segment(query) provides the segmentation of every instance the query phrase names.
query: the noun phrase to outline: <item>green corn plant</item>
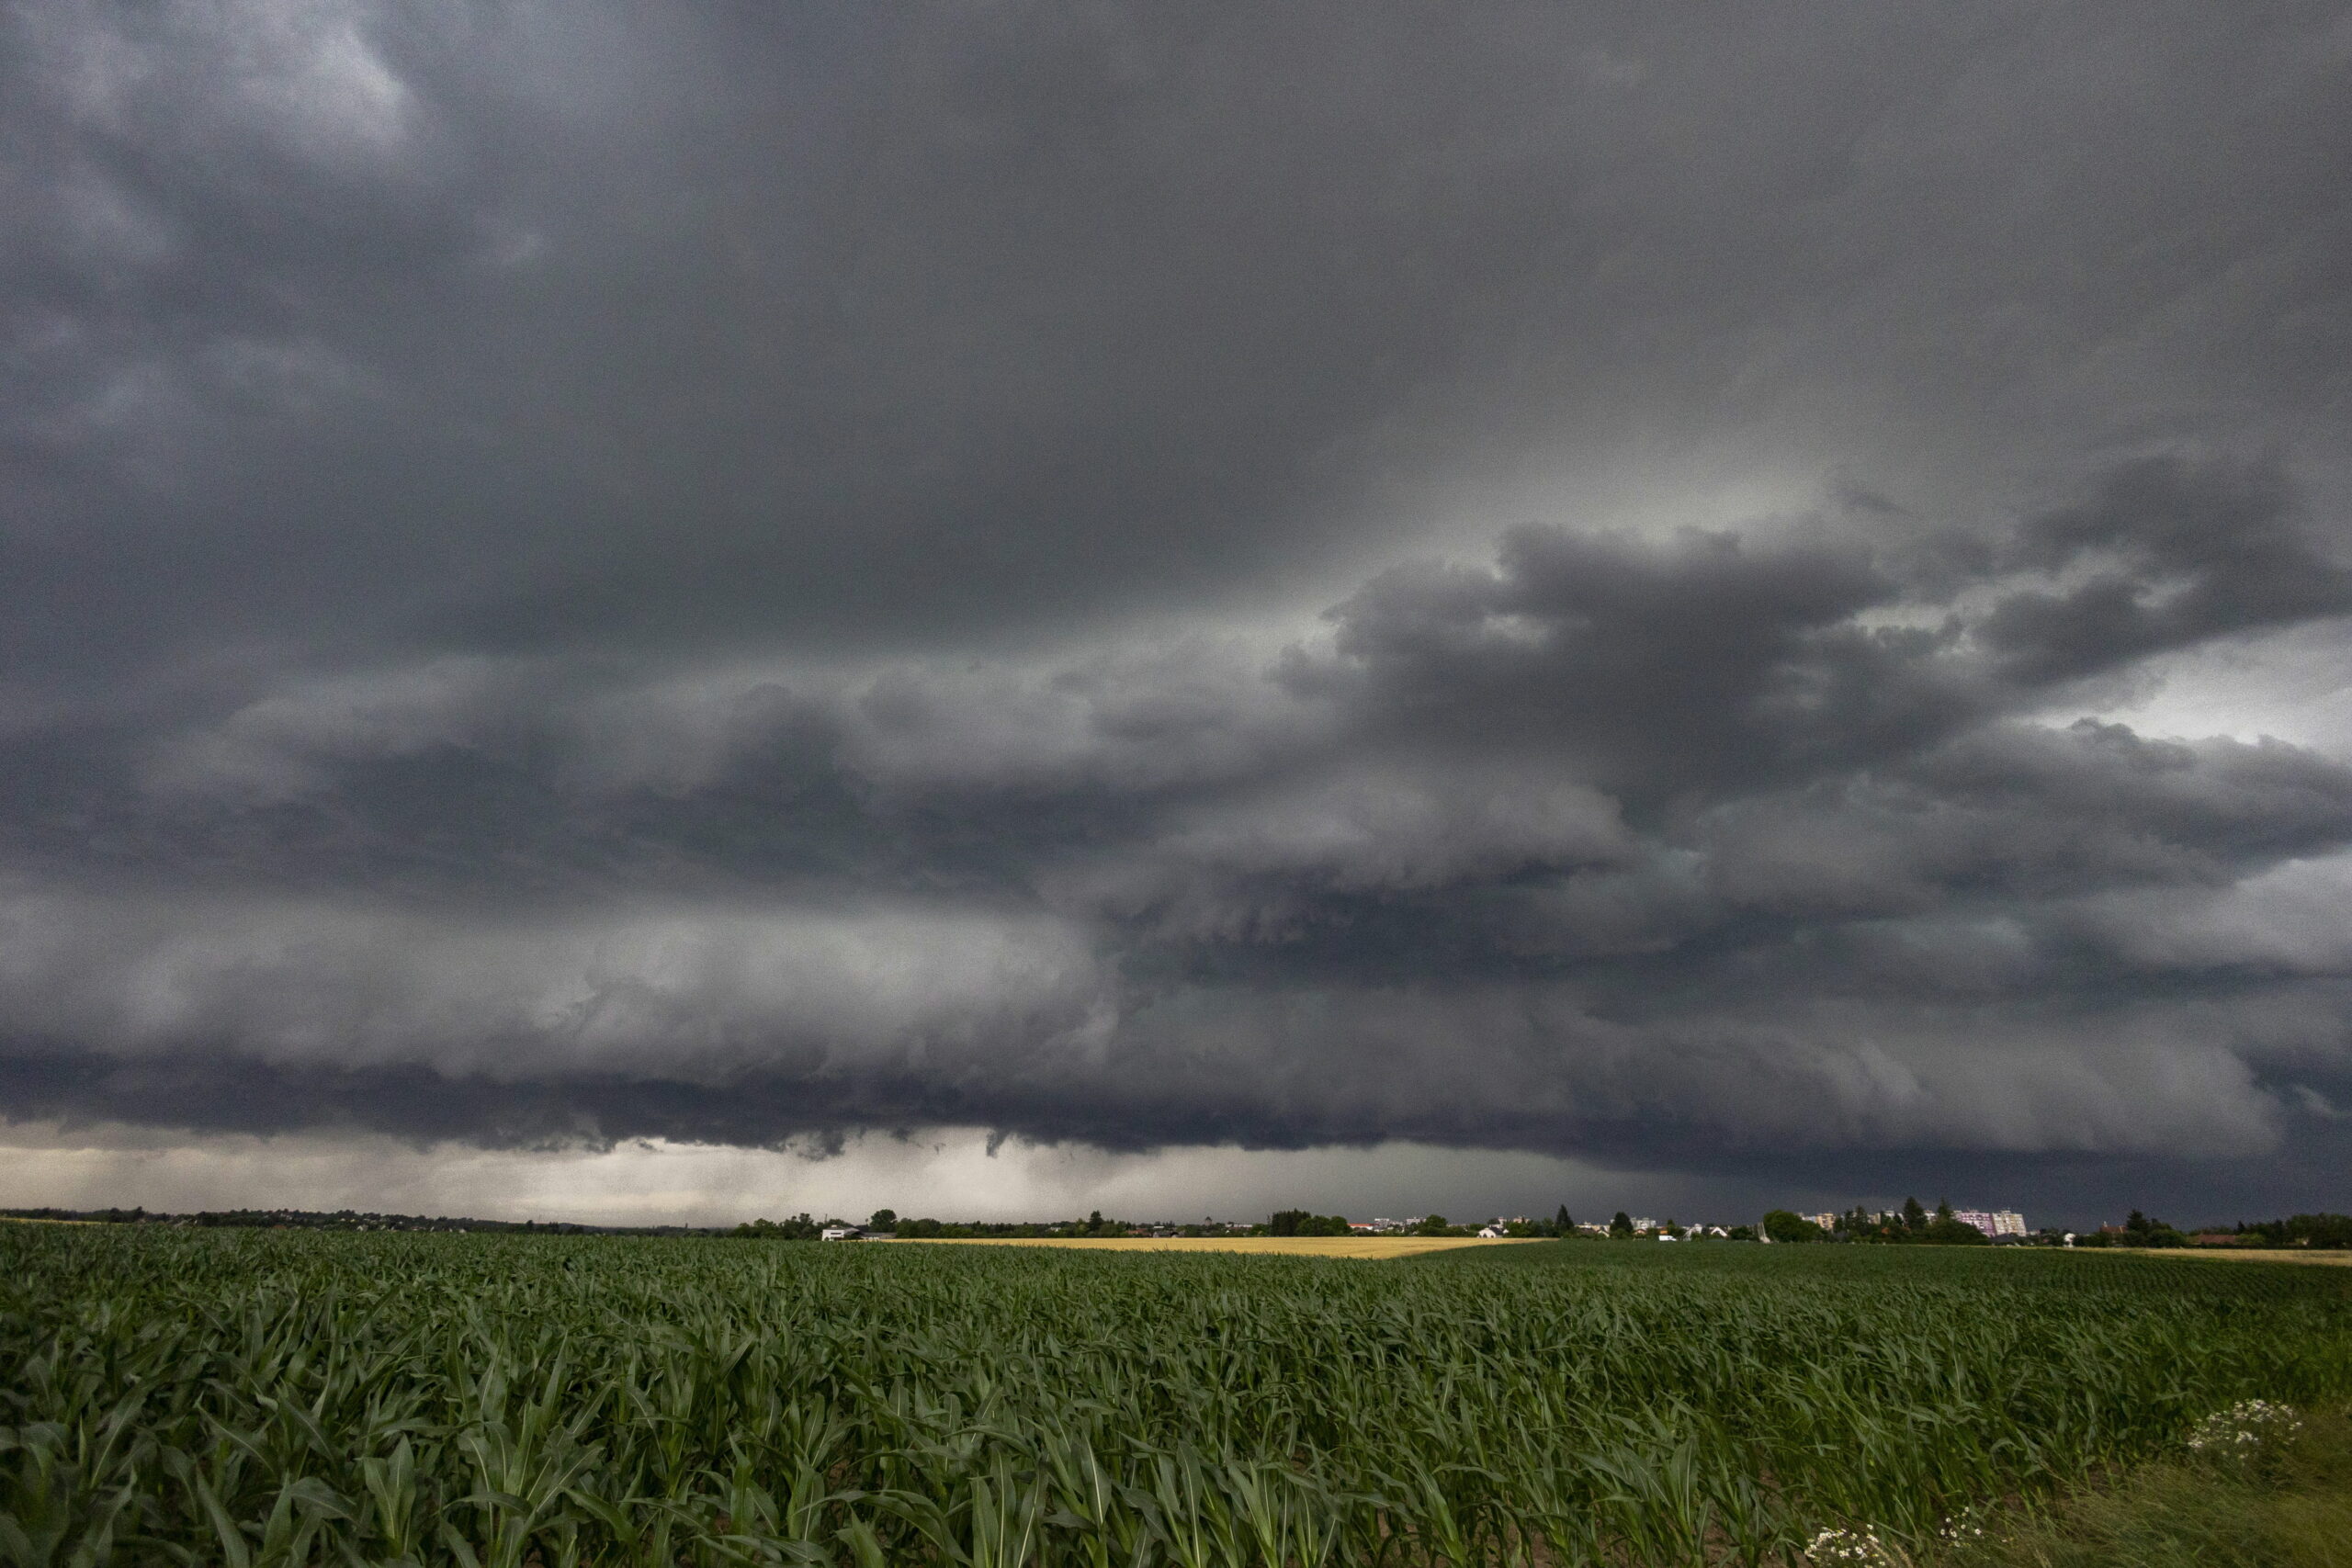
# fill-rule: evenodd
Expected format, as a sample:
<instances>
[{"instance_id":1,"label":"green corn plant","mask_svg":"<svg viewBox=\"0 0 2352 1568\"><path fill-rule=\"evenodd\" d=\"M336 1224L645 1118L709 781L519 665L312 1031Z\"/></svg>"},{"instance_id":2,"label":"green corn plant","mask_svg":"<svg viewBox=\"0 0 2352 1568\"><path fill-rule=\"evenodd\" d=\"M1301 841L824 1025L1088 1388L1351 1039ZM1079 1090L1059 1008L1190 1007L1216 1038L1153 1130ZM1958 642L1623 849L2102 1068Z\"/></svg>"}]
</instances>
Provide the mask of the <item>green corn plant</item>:
<instances>
[{"instance_id":1,"label":"green corn plant","mask_svg":"<svg viewBox=\"0 0 2352 1568\"><path fill-rule=\"evenodd\" d=\"M1227 1458L1219 1479L1238 1527L1237 1535L1251 1548L1256 1562L1272 1565L1289 1564L1294 1559L1299 1497L1289 1479L1288 1467L1278 1463Z\"/></svg>"},{"instance_id":2,"label":"green corn plant","mask_svg":"<svg viewBox=\"0 0 2352 1568\"><path fill-rule=\"evenodd\" d=\"M0 1429L0 1454L12 1451L17 1461L11 1482L8 1512L0 1513L0 1562L27 1568L92 1564L108 1561L118 1521L133 1498L127 1487L109 1497L95 1495L84 1485L81 1468L61 1455L68 1433L56 1423L39 1423L21 1431Z\"/></svg>"},{"instance_id":3,"label":"green corn plant","mask_svg":"<svg viewBox=\"0 0 2352 1568\"><path fill-rule=\"evenodd\" d=\"M1037 1553L1044 1513L1044 1486L1035 1482L1024 1484L1015 1480L1009 1455L998 1454L988 1476L975 1475L969 1480L968 1545L963 1559L972 1568L1026 1568Z\"/></svg>"},{"instance_id":4,"label":"green corn plant","mask_svg":"<svg viewBox=\"0 0 2352 1568\"><path fill-rule=\"evenodd\" d=\"M1075 1423L1065 1430L1040 1434L1038 1448L1050 1483L1052 1510L1045 1518L1048 1526L1073 1533L1068 1553L1088 1568L1112 1568L1113 1563L1130 1562L1114 1532L1113 1520L1131 1515L1123 1506L1118 1483L1102 1461L1085 1425Z\"/></svg>"},{"instance_id":5,"label":"green corn plant","mask_svg":"<svg viewBox=\"0 0 2352 1568\"><path fill-rule=\"evenodd\" d=\"M492 1416L485 1404L476 1421L458 1436L456 1447L470 1461L475 1486L459 1503L480 1512L485 1546L482 1568L519 1568L537 1530L555 1518L579 1477L599 1462L599 1446L581 1442L578 1429L557 1425L556 1404L551 1397L525 1407L511 1423L503 1412ZM550 1375L551 1389L560 1379Z\"/></svg>"},{"instance_id":6,"label":"green corn plant","mask_svg":"<svg viewBox=\"0 0 2352 1568\"><path fill-rule=\"evenodd\" d=\"M287 1568L310 1562L312 1541L329 1523L351 1519L354 1516L346 1503L322 1482L305 1476L283 1483L260 1529L258 1542L250 1558L253 1568Z\"/></svg>"},{"instance_id":7,"label":"green corn plant","mask_svg":"<svg viewBox=\"0 0 2352 1568\"><path fill-rule=\"evenodd\" d=\"M416 1464L410 1439L403 1434L390 1455L365 1458L358 1463L364 1487L373 1511L369 1518L379 1551L390 1562L415 1561L423 1538L422 1521L419 1517Z\"/></svg>"},{"instance_id":8,"label":"green corn plant","mask_svg":"<svg viewBox=\"0 0 2352 1568\"><path fill-rule=\"evenodd\" d=\"M1203 1459L1191 1451L1156 1454L1148 1475L1158 1529L1170 1561L1180 1568L1238 1568L1239 1555L1236 1550L1230 1517L1223 1497Z\"/></svg>"},{"instance_id":9,"label":"green corn plant","mask_svg":"<svg viewBox=\"0 0 2352 1568\"><path fill-rule=\"evenodd\" d=\"M603 1544L614 1561L629 1563L669 1563L678 1560L673 1544L677 1520L675 1514L659 1500L641 1496L624 1484L616 1496L607 1496L586 1484L568 1488L565 1500L591 1528L601 1532Z\"/></svg>"}]
</instances>

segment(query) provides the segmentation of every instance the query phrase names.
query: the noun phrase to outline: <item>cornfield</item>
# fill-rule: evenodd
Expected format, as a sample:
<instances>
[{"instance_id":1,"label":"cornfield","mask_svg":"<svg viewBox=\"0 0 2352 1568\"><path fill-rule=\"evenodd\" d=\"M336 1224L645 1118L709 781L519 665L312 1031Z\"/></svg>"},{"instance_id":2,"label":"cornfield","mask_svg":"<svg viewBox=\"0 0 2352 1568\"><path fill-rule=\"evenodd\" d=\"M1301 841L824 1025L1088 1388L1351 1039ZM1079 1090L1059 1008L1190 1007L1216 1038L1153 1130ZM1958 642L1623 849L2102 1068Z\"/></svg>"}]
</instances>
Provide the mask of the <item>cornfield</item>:
<instances>
[{"instance_id":1,"label":"cornfield","mask_svg":"<svg viewBox=\"0 0 2352 1568\"><path fill-rule=\"evenodd\" d=\"M577 1563L937 1563L960 1567L1789 1562L1824 1529L1853 1526L1918 1542L1973 1503L2036 1490L2180 1444L2199 1419L2245 1397L2301 1403L2352 1392L2352 1283L2335 1271L1918 1249L1553 1244L1381 1264L1287 1258L642 1239L333 1235L0 1226L1 1558L17 1564Z\"/></svg>"}]
</instances>

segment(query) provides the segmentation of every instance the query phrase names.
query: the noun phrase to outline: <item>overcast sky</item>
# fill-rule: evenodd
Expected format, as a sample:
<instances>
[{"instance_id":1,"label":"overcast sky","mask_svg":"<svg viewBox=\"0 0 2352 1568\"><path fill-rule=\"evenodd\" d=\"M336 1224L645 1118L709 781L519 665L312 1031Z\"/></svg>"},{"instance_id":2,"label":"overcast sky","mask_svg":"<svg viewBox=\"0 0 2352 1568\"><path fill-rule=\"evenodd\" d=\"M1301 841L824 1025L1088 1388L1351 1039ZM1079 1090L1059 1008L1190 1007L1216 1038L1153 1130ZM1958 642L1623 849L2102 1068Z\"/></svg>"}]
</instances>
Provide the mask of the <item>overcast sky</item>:
<instances>
[{"instance_id":1,"label":"overcast sky","mask_svg":"<svg viewBox=\"0 0 2352 1568\"><path fill-rule=\"evenodd\" d=\"M1696 1213L1939 1195L2081 1224L2140 1204L2185 1222L2352 1205L2352 17L2346 5L919 6L19 0L0 30L0 1202L278 1203L583 1218L734 1219L804 1207L979 1215L1672 1208Z\"/></svg>"}]
</instances>

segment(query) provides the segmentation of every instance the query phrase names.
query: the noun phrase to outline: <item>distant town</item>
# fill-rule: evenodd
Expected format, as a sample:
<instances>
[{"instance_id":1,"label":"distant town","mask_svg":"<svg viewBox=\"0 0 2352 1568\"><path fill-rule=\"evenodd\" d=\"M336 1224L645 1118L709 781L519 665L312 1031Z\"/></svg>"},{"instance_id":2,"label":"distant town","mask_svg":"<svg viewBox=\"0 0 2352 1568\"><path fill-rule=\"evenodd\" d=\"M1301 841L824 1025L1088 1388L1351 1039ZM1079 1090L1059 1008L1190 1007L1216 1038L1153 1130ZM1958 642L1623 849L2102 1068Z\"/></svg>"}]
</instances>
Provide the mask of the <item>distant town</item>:
<instances>
[{"instance_id":1,"label":"distant town","mask_svg":"<svg viewBox=\"0 0 2352 1568\"><path fill-rule=\"evenodd\" d=\"M1086 1218L1043 1222L953 1222L876 1210L864 1222L799 1213L784 1220L760 1218L731 1226L614 1226L571 1223L279 1209L168 1213L132 1210L0 1209L0 1219L207 1228L560 1235L617 1235L836 1242L869 1239L1048 1239L1261 1236L1394 1236L1788 1244L1867 1244L2193 1248L2352 1248L2352 1216L2326 1213L2183 1229L2133 1210L2125 1220L2084 1231L2030 1227L2020 1211L1926 1207L1914 1199L1896 1208L1813 1212L1772 1210L1753 1221L1692 1223L1619 1212L1605 1221L1575 1218L1564 1204L1549 1218L1513 1215L1456 1223L1439 1213L1361 1219L1288 1209L1254 1220L1205 1216L1198 1222L1126 1220L1091 1213Z\"/></svg>"},{"instance_id":2,"label":"distant town","mask_svg":"<svg viewBox=\"0 0 2352 1568\"><path fill-rule=\"evenodd\" d=\"M1814 1212L1774 1210L1751 1222L1683 1222L1617 1212L1609 1221L1577 1220L1563 1204L1551 1218L1515 1215L1456 1224L1439 1214L1354 1220L1298 1210L1278 1212L1261 1221L1129 1222L1091 1214L1087 1221L1044 1225L959 1224L899 1217L892 1210L878 1211L863 1225L838 1219L818 1222L804 1214L786 1222L753 1221L734 1234L841 1241L872 1237L917 1238L1271 1235L1434 1235L1498 1239L1567 1239L1700 1242L1897 1244L2082 1247L2352 1247L2352 1217L2324 1213L2184 1231L2134 1209L2124 1221L2081 1233L2052 1226L2033 1230L2018 1210L1955 1209L1940 1202L1931 1211L1912 1198L1898 1208Z\"/></svg>"}]
</instances>

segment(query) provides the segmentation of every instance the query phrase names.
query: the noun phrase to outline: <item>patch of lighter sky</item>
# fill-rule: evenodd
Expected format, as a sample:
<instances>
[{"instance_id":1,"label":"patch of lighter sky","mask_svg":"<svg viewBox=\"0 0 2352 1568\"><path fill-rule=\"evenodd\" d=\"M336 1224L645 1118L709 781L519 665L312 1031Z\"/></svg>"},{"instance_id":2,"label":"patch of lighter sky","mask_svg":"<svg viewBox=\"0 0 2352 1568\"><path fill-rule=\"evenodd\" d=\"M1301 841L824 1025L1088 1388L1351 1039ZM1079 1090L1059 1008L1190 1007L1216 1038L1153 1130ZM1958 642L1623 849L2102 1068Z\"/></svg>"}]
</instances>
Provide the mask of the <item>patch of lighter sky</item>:
<instances>
[{"instance_id":1,"label":"patch of lighter sky","mask_svg":"<svg viewBox=\"0 0 2352 1568\"><path fill-rule=\"evenodd\" d=\"M292 148L309 157L332 162L359 156L379 158L390 155L407 137L413 96L362 35L363 17L350 6L314 0L260 0L229 7L221 17L224 45L236 63L240 95L254 117L279 132Z\"/></svg>"},{"instance_id":2,"label":"patch of lighter sky","mask_svg":"<svg viewBox=\"0 0 2352 1568\"><path fill-rule=\"evenodd\" d=\"M1430 518L1393 547L1397 554L1435 552L1477 565L1489 562L1503 533L1523 525L1557 526L1577 534L1616 533L1662 542L1691 530L1724 533L1762 542L1818 513L1826 499L1820 466L1758 459L1744 451L1713 461L1657 467L1636 456L1571 471L1554 467L1459 479L1431 497Z\"/></svg>"},{"instance_id":3,"label":"patch of lighter sky","mask_svg":"<svg viewBox=\"0 0 2352 1568\"><path fill-rule=\"evenodd\" d=\"M2336 619L2256 639L2217 644L2153 660L2145 668L2142 688L2090 716L2127 724L2143 734L2187 737L2226 736L2251 743L2267 736L2352 761L2352 626Z\"/></svg>"}]
</instances>

